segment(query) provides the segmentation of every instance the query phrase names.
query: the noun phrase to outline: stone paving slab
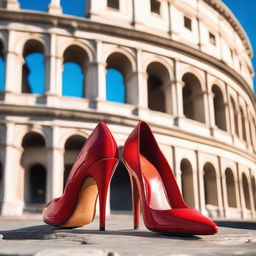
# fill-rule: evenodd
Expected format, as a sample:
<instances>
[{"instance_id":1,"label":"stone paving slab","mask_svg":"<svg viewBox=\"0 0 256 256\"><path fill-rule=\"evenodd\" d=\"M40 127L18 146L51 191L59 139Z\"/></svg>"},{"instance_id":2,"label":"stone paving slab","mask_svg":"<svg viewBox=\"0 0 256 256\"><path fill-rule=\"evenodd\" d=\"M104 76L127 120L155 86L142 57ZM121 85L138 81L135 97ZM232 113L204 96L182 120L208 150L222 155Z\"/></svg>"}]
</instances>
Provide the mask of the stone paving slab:
<instances>
[{"instance_id":1,"label":"stone paving slab","mask_svg":"<svg viewBox=\"0 0 256 256\"><path fill-rule=\"evenodd\" d=\"M147 230L143 224L139 230L132 230L132 215L112 215L107 220L107 232L98 231L98 218L95 219L93 223L84 227L75 229L60 229L46 225L38 219L22 219L16 220L0 218L0 233L3 237L0 240L0 256L5 255L16 255L55 256L66 256L64 255L78 256L82 255L89 256L93 255L98 256L130 256L138 255L142 256L169 255L167 256L176 255L180 256L191 255L256 255L256 223L218 222L224 226L237 226L241 228L223 227L219 227L219 231L216 235L204 236L173 236L156 233Z\"/></svg>"}]
</instances>

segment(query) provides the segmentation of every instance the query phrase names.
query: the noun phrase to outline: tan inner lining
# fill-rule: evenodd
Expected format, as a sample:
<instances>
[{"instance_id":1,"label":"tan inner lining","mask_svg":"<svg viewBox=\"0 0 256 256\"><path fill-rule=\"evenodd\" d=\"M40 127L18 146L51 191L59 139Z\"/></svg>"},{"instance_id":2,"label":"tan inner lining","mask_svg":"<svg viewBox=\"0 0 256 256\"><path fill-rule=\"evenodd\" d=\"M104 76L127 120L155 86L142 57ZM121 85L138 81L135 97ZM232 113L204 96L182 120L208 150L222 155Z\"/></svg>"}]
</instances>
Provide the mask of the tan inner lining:
<instances>
[{"instance_id":1,"label":"tan inner lining","mask_svg":"<svg viewBox=\"0 0 256 256\"><path fill-rule=\"evenodd\" d=\"M80 227L90 223L93 221L95 214L95 209L98 192L97 184L96 183L94 179L90 177L85 180L83 184L79 193L78 200L76 207L71 216L66 223L61 226L63 227Z\"/></svg>"}]
</instances>

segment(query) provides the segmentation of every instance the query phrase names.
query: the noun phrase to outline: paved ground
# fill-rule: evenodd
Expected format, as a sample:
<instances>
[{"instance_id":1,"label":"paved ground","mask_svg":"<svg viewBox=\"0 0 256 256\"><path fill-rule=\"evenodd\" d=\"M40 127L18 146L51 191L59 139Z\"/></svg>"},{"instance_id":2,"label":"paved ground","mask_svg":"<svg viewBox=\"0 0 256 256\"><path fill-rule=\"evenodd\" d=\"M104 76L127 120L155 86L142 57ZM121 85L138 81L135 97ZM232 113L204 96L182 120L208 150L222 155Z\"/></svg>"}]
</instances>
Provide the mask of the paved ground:
<instances>
[{"instance_id":1,"label":"paved ground","mask_svg":"<svg viewBox=\"0 0 256 256\"><path fill-rule=\"evenodd\" d=\"M46 225L40 220L41 216L29 216L14 220L9 218L0 218L0 250L0 256L5 255L25 255L48 256L60 256L64 255L75 256L119 256L138 255L142 256L169 255L167 256L176 255L180 256L191 255L256 255L256 223L230 222L220 222L219 233L211 236L197 236L183 237L162 235L157 233L150 232L143 226L138 230L132 230L132 217L129 215L116 215L116 214L107 219L107 231L103 232L97 230L98 224L98 219L95 219L93 223L82 228L74 229L59 229ZM225 226L234 226L232 227L223 227Z\"/></svg>"}]
</instances>

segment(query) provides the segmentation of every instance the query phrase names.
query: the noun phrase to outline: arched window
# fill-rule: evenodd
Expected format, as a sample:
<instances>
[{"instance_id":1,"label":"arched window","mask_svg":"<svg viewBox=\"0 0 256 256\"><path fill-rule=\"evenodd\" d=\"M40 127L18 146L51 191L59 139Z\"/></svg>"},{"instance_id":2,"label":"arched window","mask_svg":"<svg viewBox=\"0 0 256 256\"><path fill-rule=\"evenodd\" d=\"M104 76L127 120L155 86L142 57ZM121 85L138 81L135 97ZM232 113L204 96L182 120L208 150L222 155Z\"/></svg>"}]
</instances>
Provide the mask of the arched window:
<instances>
[{"instance_id":1,"label":"arched window","mask_svg":"<svg viewBox=\"0 0 256 256\"><path fill-rule=\"evenodd\" d=\"M131 94L132 90L133 90L132 86L132 77L133 73L132 70L132 66L129 59L123 54L119 53L113 53L107 58L107 62L106 85L106 99L109 101L117 102L122 103L133 103L134 99Z\"/></svg>"},{"instance_id":2,"label":"arched window","mask_svg":"<svg viewBox=\"0 0 256 256\"><path fill-rule=\"evenodd\" d=\"M44 204L46 199L46 170L44 166L40 164L35 164L30 168L28 178L28 185L27 183L28 188L28 192L29 198L28 196L27 203L30 204Z\"/></svg>"},{"instance_id":3,"label":"arched window","mask_svg":"<svg viewBox=\"0 0 256 256\"><path fill-rule=\"evenodd\" d=\"M212 89L212 93L214 94L213 102L214 108L215 124L218 128L223 130L227 130L226 123L226 121L225 106L222 92L220 89L217 85L213 85Z\"/></svg>"},{"instance_id":4,"label":"arched window","mask_svg":"<svg viewBox=\"0 0 256 256\"><path fill-rule=\"evenodd\" d=\"M3 50L3 45L1 41L0 42L0 92L4 90L5 76L5 62Z\"/></svg>"},{"instance_id":5,"label":"arched window","mask_svg":"<svg viewBox=\"0 0 256 256\"><path fill-rule=\"evenodd\" d=\"M206 123L205 122L204 99L202 89L200 82L196 76L190 73L188 73L184 75L182 79L184 83L183 92L183 108L185 117L194 120L204 123Z\"/></svg>"},{"instance_id":6,"label":"arched window","mask_svg":"<svg viewBox=\"0 0 256 256\"><path fill-rule=\"evenodd\" d=\"M233 119L234 129L235 127L235 133L238 137L239 136L239 132L238 119L238 115L236 105L234 100L231 96L231 115Z\"/></svg>"},{"instance_id":7,"label":"arched window","mask_svg":"<svg viewBox=\"0 0 256 256\"><path fill-rule=\"evenodd\" d=\"M22 141L23 152L21 161L25 169L24 197L24 202L25 200L26 205L35 204L44 204L46 199L46 181L47 173L46 168L39 162L43 159L45 152L45 148L46 144L44 139L42 135L36 132L28 132L24 137ZM38 162L35 164L33 163Z\"/></svg>"},{"instance_id":8,"label":"arched window","mask_svg":"<svg viewBox=\"0 0 256 256\"><path fill-rule=\"evenodd\" d=\"M254 207L256 210L256 182L255 177L252 177L252 188L254 203Z\"/></svg>"},{"instance_id":9,"label":"arched window","mask_svg":"<svg viewBox=\"0 0 256 256\"><path fill-rule=\"evenodd\" d=\"M251 204L250 200L249 187L248 181L246 176L243 172L242 177L242 181L243 187L244 197L245 205L247 209L251 210Z\"/></svg>"},{"instance_id":10,"label":"arched window","mask_svg":"<svg viewBox=\"0 0 256 256\"><path fill-rule=\"evenodd\" d=\"M245 142L246 140L246 130L245 121L246 123L244 112L241 106L240 108L241 119L242 129L242 138Z\"/></svg>"},{"instance_id":11,"label":"arched window","mask_svg":"<svg viewBox=\"0 0 256 256\"><path fill-rule=\"evenodd\" d=\"M132 199L131 191L131 187L128 173L123 163L119 162L114 175L111 183L110 196L110 204L111 210L122 211L128 211L132 209L132 202L131 197Z\"/></svg>"},{"instance_id":12,"label":"arched window","mask_svg":"<svg viewBox=\"0 0 256 256\"><path fill-rule=\"evenodd\" d=\"M227 168L225 172L226 185L227 191L228 206L231 207L237 207L236 194L235 186L235 182L233 173L231 169Z\"/></svg>"},{"instance_id":13,"label":"arched window","mask_svg":"<svg viewBox=\"0 0 256 256\"><path fill-rule=\"evenodd\" d=\"M106 79L107 87L106 96L107 94L107 100L110 101L114 102L125 103L126 101L126 87L124 79L124 77L121 72L116 69L109 68L107 71Z\"/></svg>"},{"instance_id":14,"label":"arched window","mask_svg":"<svg viewBox=\"0 0 256 256\"><path fill-rule=\"evenodd\" d=\"M35 132L29 132L29 133L25 135L22 141L22 146L23 148L38 147L44 147L45 145L45 141L43 137L39 133Z\"/></svg>"},{"instance_id":15,"label":"arched window","mask_svg":"<svg viewBox=\"0 0 256 256\"><path fill-rule=\"evenodd\" d=\"M194 207L195 205L194 199L194 195L193 176L193 172L192 167L190 163L187 159L183 159L181 162L181 170L182 188L182 193L185 201L190 207Z\"/></svg>"},{"instance_id":16,"label":"arched window","mask_svg":"<svg viewBox=\"0 0 256 256\"><path fill-rule=\"evenodd\" d=\"M250 113L249 124L249 130L251 143L254 150L256 151L256 129L255 122L253 116L254 115Z\"/></svg>"},{"instance_id":17,"label":"arched window","mask_svg":"<svg viewBox=\"0 0 256 256\"><path fill-rule=\"evenodd\" d=\"M217 206L218 206L218 201L217 186L217 182L216 173L215 169L213 165L209 163L206 163L204 166L203 171L204 169L204 182L205 200L206 204Z\"/></svg>"},{"instance_id":18,"label":"arched window","mask_svg":"<svg viewBox=\"0 0 256 256\"><path fill-rule=\"evenodd\" d=\"M61 0L61 5L63 13L66 14L81 17L85 17L86 15L85 11L86 1L88 0L73 0L72 2L69 0Z\"/></svg>"},{"instance_id":19,"label":"arched window","mask_svg":"<svg viewBox=\"0 0 256 256\"><path fill-rule=\"evenodd\" d=\"M71 170L73 164L78 155L82 148L86 140L86 138L80 135L74 135L70 137L69 137L66 142L65 144L64 163L64 186L62 187L65 187L66 182Z\"/></svg>"},{"instance_id":20,"label":"arched window","mask_svg":"<svg viewBox=\"0 0 256 256\"><path fill-rule=\"evenodd\" d=\"M167 90L166 86L171 86L167 83L171 80L170 79L169 73L166 67L161 64L157 62L152 62L154 63L149 64L147 68L148 80L148 108L157 111L163 112L172 113L172 109L168 109L167 104L169 106L172 104L168 104L172 100L171 97L171 90Z\"/></svg>"},{"instance_id":21,"label":"arched window","mask_svg":"<svg viewBox=\"0 0 256 256\"><path fill-rule=\"evenodd\" d=\"M62 95L65 96L77 97L81 98L85 97L85 75L87 67L88 61L88 56L86 52L81 47L77 46L74 45L67 48L64 53L64 65L62 79Z\"/></svg>"},{"instance_id":22,"label":"arched window","mask_svg":"<svg viewBox=\"0 0 256 256\"><path fill-rule=\"evenodd\" d=\"M50 4L50 0L42 0L38 1L30 0L18 0L21 9L33 10L42 11L47 11L48 9L48 5Z\"/></svg>"},{"instance_id":23,"label":"arched window","mask_svg":"<svg viewBox=\"0 0 256 256\"><path fill-rule=\"evenodd\" d=\"M25 45L23 51L23 57L25 62L24 62L22 70L22 93L44 94L45 88L45 75L44 52L44 48L40 41L34 40L29 40Z\"/></svg>"}]
</instances>

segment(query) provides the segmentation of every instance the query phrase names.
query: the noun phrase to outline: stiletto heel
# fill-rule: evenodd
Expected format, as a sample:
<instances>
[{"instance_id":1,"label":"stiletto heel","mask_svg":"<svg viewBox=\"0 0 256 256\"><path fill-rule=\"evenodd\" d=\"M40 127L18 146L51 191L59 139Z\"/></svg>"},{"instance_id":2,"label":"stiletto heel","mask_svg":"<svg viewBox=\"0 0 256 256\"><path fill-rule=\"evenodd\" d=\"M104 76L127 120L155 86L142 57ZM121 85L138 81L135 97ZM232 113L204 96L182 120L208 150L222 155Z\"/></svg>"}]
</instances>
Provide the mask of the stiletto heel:
<instances>
[{"instance_id":1,"label":"stiletto heel","mask_svg":"<svg viewBox=\"0 0 256 256\"><path fill-rule=\"evenodd\" d=\"M50 225L62 227L79 227L90 223L94 220L97 199L99 196L100 206L100 230L105 230L105 224L106 202L107 194L110 182L118 162L118 152L116 143L111 133L104 122L100 122L85 143L79 155L73 165L62 196L53 200L45 206L43 213L44 222Z\"/></svg>"},{"instance_id":2,"label":"stiletto heel","mask_svg":"<svg viewBox=\"0 0 256 256\"><path fill-rule=\"evenodd\" d=\"M133 195L134 223L136 229L139 225L139 201L141 202L143 217L145 225L149 230L157 232L177 234L213 234L217 232L216 224L204 216L198 211L187 206L183 199L172 171L166 159L160 149L149 127L145 122L141 121L128 137L123 148L123 161L129 173L131 180Z\"/></svg>"},{"instance_id":3,"label":"stiletto heel","mask_svg":"<svg viewBox=\"0 0 256 256\"><path fill-rule=\"evenodd\" d=\"M113 175L113 169L115 169L119 161L115 158L111 159L107 158L109 159L104 159L100 161L94 166L93 171L91 174L92 176L95 180L98 188L99 204L99 211L100 211L99 215L100 219L100 223L99 230L101 231L105 231L105 226L106 206L106 202L108 193L109 185Z\"/></svg>"},{"instance_id":4,"label":"stiletto heel","mask_svg":"<svg viewBox=\"0 0 256 256\"><path fill-rule=\"evenodd\" d=\"M132 203L133 211L134 225L134 229L139 229L139 222L140 210L139 193L137 185L135 178L131 175L130 174L130 179L132 191Z\"/></svg>"}]
</instances>

